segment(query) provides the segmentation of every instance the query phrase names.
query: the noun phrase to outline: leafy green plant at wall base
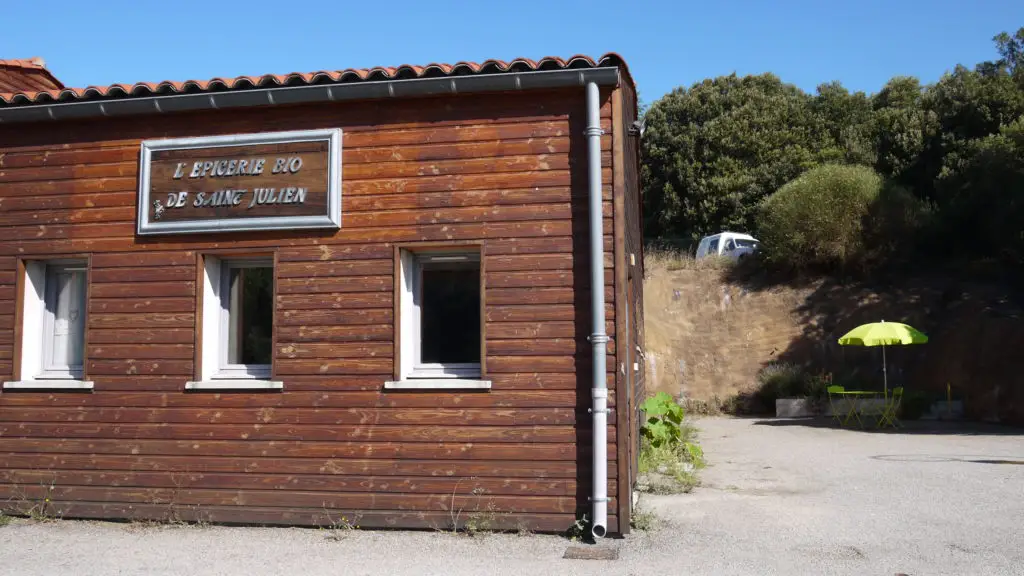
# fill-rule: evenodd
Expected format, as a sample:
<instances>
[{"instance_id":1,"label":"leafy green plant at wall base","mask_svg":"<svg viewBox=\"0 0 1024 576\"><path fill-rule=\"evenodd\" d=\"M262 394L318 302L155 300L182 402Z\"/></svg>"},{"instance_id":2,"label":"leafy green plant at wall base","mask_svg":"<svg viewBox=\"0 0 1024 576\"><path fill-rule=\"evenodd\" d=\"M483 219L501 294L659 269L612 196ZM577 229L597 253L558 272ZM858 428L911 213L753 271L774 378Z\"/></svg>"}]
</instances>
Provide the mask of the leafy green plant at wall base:
<instances>
[{"instance_id":1,"label":"leafy green plant at wall base","mask_svg":"<svg viewBox=\"0 0 1024 576\"><path fill-rule=\"evenodd\" d=\"M655 447L660 447L664 445L673 445L679 442L681 438L681 426L684 415L683 409L666 392L658 392L655 396L644 401L641 406L646 415L646 421L642 428L642 435Z\"/></svg>"}]
</instances>

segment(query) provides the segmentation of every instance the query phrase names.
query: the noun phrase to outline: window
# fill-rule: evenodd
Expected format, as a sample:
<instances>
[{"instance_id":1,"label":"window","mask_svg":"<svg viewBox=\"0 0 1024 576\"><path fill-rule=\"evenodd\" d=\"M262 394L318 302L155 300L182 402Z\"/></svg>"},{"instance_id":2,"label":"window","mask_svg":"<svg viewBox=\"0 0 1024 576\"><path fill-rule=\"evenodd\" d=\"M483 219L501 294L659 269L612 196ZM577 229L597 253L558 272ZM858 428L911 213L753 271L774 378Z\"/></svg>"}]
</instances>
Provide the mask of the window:
<instances>
[{"instance_id":1,"label":"window","mask_svg":"<svg viewBox=\"0 0 1024 576\"><path fill-rule=\"evenodd\" d=\"M699 259L704 257L707 255L709 240L706 238L700 241L696 254L696 258Z\"/></svg>"},{"instance_id":2,"label":"window","mask_svg":"<svg viewBox=\"0 0 1024 576\"><path fill-rule=\"evenodd\" d=\"M81 381L83 374L86 316L87 262L76 260L26 261L24 272L24 298L21 312L22 334L20 345L21 361L19 368L20 381L4 383L4 388L68 388L91 389L93 383Z\"/></svg>"},{"instance_id":3,"label":"window","mask_svg":"<svg viewBox=\"0 0 1024 576\"><path fill-rule=\"evenodd\" d=\"M222 349L217 377L236 378L240 377L265 378L270 377L273 312L273 263L260 262L228 261L222 266L220 298L221 313L220 328Z\"/></svg>"},{"instance_id":4,"label":"window","mask_svg":"<svg viewBox=\"0 0 1024 576\"><path fill-rule=\"evenodd\" d=\"M710 240L708 251L709 255L718 255L719 242L720 238L719 237L715 237Z\"/></svg>"},{"instance_id":5,"label":"window","mask_svg":"<svg viewBox=\"0 0 1024 576\"><path fill-rule=\"evenodd\" d=\"M273 350L274 284L273 262L269 259L224 259L208 256L204 258L203 320L200 380L187 384L189 389L282 388L281 382L270 382Z\"/></svg>"},{"instance_id":6,"label":"window","mask_svg":"<svg viewBox=\"0 0 1024 576\"><path fill-rule=\"evenodd\" d=\"M735 250L736 246L734 241L731 238L726 241L724 248L725 253L726 252L730 252L734 250Z\"/></svg>"},{"instance_id":7,"label":"window","mask_svg":"<svg viewBox=\"0 0 1024 576\"><path fill-rule=\"evenodd\" d=\"M85 264L69 265L54 264L46 266L45 291L45 313L43 343L43 365L39 378L53 378L76 379L81 378L83 371L83 358L86 306Z\"/></svg>"},{"instance_id":8,"label":"window","mask_svg":"<svg viewBox=\"0 0 1024 576\"><path fill-rule=\"evenodd\" d=\"M435 250L426 251L400 250L401 274L398 300L401 341L399 348L399 369L401 382L389 383L388 387L487 388L490 383L479 380L482 375L481 269L479 251Z\"/></svg>"}]
</instances>

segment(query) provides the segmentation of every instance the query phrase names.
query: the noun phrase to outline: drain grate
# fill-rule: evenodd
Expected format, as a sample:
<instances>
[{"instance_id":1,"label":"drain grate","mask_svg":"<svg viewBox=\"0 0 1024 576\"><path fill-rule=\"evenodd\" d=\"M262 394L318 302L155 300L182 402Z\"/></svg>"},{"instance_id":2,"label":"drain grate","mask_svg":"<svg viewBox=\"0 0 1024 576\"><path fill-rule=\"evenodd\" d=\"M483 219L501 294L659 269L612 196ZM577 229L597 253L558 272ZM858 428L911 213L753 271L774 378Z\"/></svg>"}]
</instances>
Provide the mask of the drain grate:
<instances>
[{"instance_id":1,"label":"drain grate","mask_svg":"<svg viewBox=\"0 0 1024 576\"><path fill-rule=\"evenodd\" d=\"M619 556L619 551L618 547L602 545L595 545L591 546L570 546L565 552L563 559L590 560L617 560Z\"/></svg>"}]
</instances>

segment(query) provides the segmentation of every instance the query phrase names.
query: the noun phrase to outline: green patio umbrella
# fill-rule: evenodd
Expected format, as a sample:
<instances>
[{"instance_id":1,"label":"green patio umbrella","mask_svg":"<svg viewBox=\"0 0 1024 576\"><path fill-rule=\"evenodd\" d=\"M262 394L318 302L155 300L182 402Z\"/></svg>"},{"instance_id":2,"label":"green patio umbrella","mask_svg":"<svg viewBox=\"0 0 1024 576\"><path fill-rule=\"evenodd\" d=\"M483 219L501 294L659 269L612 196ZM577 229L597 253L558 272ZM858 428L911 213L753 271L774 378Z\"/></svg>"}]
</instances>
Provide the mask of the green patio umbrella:
<instances>
[{"instance_id":1,"label":"green patio umbrella","mask_svg":"<svg viewBox=\"0 0 1024 576\"><path fill-rule=\"evenodd\" d=\"M887 374L885 350L885 346L899 345L922 344L928 342L928 338L925 334L906 324L891 322L882 322L865 324L853 329L838 340L839 345L882 346L883 354L883 375L885 389L884 393L887 398Z\"/></svg>"}]
</instances>

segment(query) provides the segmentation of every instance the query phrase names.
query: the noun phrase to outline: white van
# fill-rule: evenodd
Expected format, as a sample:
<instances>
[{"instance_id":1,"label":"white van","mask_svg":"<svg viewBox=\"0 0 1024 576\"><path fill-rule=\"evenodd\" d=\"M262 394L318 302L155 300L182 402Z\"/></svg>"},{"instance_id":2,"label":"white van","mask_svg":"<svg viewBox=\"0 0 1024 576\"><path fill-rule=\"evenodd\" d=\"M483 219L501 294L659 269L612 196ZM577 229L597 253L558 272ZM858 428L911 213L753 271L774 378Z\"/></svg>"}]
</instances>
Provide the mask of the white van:
<instances>
[{"instance_id":1,"label":"white van","mask_svg":"<svg viewBox=\"0 0 1024 576\"><path fill-rule=\"evenodd\" d=\"M755 252L759 245L759 241L750 235L732 232L724 232L706 237L701 240L696 253L697 259L713 256L719 256L737 260Z\"/></svg>"}]
</instances>

